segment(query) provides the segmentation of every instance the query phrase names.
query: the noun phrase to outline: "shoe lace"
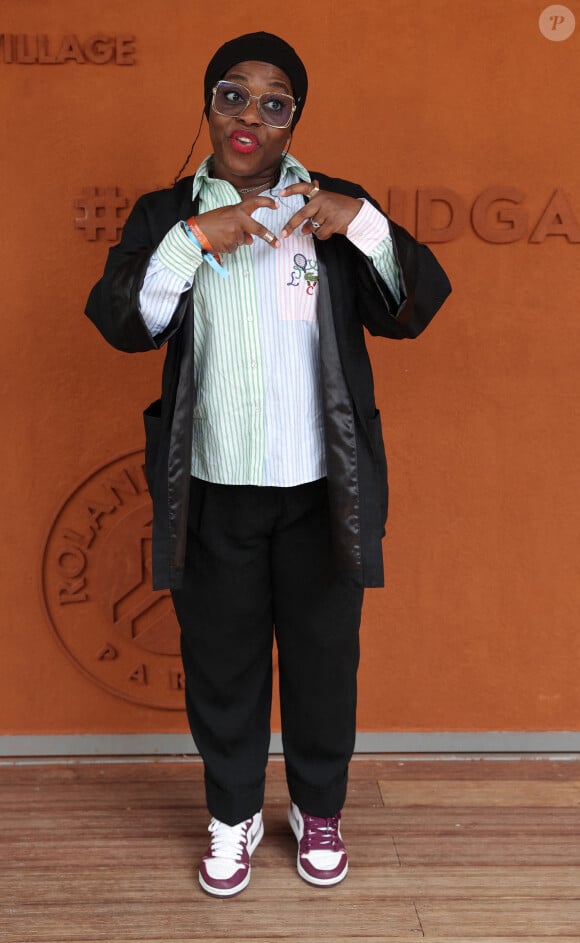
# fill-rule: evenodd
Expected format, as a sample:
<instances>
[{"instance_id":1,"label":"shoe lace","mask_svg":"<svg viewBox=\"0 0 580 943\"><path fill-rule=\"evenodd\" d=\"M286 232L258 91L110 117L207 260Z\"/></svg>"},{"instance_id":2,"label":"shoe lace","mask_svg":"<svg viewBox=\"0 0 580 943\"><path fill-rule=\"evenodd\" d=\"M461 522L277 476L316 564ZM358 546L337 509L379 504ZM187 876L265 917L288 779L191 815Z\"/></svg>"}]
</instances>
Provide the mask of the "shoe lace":
<instances>
[{"instance_id":1,"label":"shoe lace","mask_svg":"<svg viewBox=\"0 0 580 943\"><path fill-rule=\"evenodd\" d=\"M211 834L211 850L212 856L227 858L237 861L241 859L244 847L245 847L249 823L245 821L234 826L230 826L212 817L208 830Z\"/></svg>"},{"instance_id":2,"label":"shoe lace","mask_svg":"<svg viewBox=\"0 0 580 943\"><path fill-rule=\"evenodd\" d=\"M335 851L340 843L338 830L340 817L337 813L337 815L325 818L303 815L304 825L304 834L303 839L307 850L318 850L323 849Z\"/></svg>"}]
</instances>

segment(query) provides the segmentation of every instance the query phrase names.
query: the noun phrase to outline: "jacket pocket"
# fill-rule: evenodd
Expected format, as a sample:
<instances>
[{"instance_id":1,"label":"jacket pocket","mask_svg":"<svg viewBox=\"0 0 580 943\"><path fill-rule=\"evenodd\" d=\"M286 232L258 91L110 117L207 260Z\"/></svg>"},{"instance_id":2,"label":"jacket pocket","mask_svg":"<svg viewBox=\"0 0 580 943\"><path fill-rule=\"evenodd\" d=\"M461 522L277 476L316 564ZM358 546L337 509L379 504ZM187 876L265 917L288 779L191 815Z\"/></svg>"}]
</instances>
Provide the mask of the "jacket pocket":
<instances>
[{"instance_id":1,"label":"jacket pocket","mask_svg":"<svg viewBox=\"0 0 580 943\"><path fill-rule=\"evenodd\" d=\"M153 494L160 440L161 440L161 400L159 399L149 405L143 414L146 441L145 450L145 474L150 494Z\"/></svg>"}]
</instances>

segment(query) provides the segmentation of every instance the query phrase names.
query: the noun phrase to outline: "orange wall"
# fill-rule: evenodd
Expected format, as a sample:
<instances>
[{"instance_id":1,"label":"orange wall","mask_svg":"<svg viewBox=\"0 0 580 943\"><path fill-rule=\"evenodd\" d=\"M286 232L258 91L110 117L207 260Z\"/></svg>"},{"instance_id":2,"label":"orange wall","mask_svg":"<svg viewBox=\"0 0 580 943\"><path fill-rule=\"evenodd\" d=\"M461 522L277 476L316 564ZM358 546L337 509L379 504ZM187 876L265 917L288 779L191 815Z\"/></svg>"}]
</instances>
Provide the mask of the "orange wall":
<instances>
[{"instance_id":1,"label":"orange wall","mask_svg":"<svg viewBox=\"0 0 580 943\"><path fill-rule=\"evenodd\" d=\"M134 36L135 63L9 63L0 46L3 354L3 536L0 554L3 589L0 733L184 732L175 626L165 600L154 602L140 578L147 563L147 501L140 476L141 408L157 395L161 356L125 356L108 348L82 314L87 292L102 270L109 241L104 230L92 241L75 224L84 188L117 188L122 202L173 179L199 124L203 68L219 43L249 29L268 29L284 35L303 55L312 82L308 104L292 149L308 166L361 182L384 204L402 223L415 228L414 195L424 204L428 187L453 190L455 234L433 246L454 284L454 294L425 335L413 343L370 341L390 463L392 513L385 553L387 588L368 592L364 611L360 730L575 730L580 716L578 441L580 329L578 315L580 232L578 50L580 29L564 42L550 42L537 28L543 4L524 0L441 0L293 3L284 15L262 0L214 5L188 0L101 0L4 0L0 27L4 34L46 35L45 58L58 55L61 36ZM516 192L518 229L494 221L497 205L486 212L481 195L496 185ZM444 228L452 213L438 201L418 222ZM555 190L562 191L559 207L544 213ZM208 152L204 136L193 164Z\"/></svg>"}]
</instances>

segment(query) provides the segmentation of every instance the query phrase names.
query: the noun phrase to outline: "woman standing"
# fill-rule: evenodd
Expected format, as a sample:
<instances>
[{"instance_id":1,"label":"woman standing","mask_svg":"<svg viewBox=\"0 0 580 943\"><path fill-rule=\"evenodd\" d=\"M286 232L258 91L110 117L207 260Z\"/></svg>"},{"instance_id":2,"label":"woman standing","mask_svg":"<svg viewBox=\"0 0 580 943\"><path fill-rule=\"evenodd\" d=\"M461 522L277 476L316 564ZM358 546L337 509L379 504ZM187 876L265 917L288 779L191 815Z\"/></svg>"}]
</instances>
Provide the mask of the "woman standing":
<instances>
[{"instance_id":1,"label":"woman standing","mask_svg":"<svg viewBox=\"0 0 580 943\"><path fill-rule=\"evenodd\" d=\"M272 34L254 33L227 42L212 58L205 74L204 103L213 152L196 171L170 189L145 195L137 203L88 303L87 313L110 343L129 352L167 347L161 399L146 411L147 473L154 506L153 549L154 588L170 587L181 630L188 719L204 764L211 842L198 872L202 888L217 896L233 896L250 882L250 857L263 836L262 809L270 733L273 637L278 645L283 744L290 797L289 820L298 842L297 872L308 882L327 887L345 878L349 862L339 829L355 735L358 640L363 587L383 584L381 545L387 509L386 463L364 331L396 339L416 336L427 325L450 291L448 280L430 251L389 219L359 185L309 172L287 149L306 100L308 75L290 45Z\"/></svg>"}]
</instances>

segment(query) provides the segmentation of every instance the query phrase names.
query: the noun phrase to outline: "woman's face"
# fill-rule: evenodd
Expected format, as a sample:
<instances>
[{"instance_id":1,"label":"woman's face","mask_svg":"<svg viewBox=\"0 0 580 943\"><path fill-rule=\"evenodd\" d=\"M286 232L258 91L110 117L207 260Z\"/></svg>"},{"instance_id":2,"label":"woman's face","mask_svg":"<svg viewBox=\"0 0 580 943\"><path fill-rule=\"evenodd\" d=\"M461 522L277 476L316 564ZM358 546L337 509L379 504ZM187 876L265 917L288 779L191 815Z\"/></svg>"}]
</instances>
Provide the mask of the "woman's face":
<instances>
[{"instance_id":1,"label":"woman's face","mask_svg":"<svg viewBox=\"0 0 580 943\"><path fill-rule=\"evenodd\" d=\"M289 143L291 134L289 128L277 128L264 124L257 108L257 101L253 98L246 110L237 117L228 117L218 114L211 107L209 114L209 131L214 153L214 176L227 180L237 187L250 186L268 178L276 173L283 153ZM222 79L244 85L254 97L267 92L280 92L291 96L293 92L289 78L282 70L271 64L255 61L246 61L235 65L226 72Z\"/></svg>"}]
</instances>

